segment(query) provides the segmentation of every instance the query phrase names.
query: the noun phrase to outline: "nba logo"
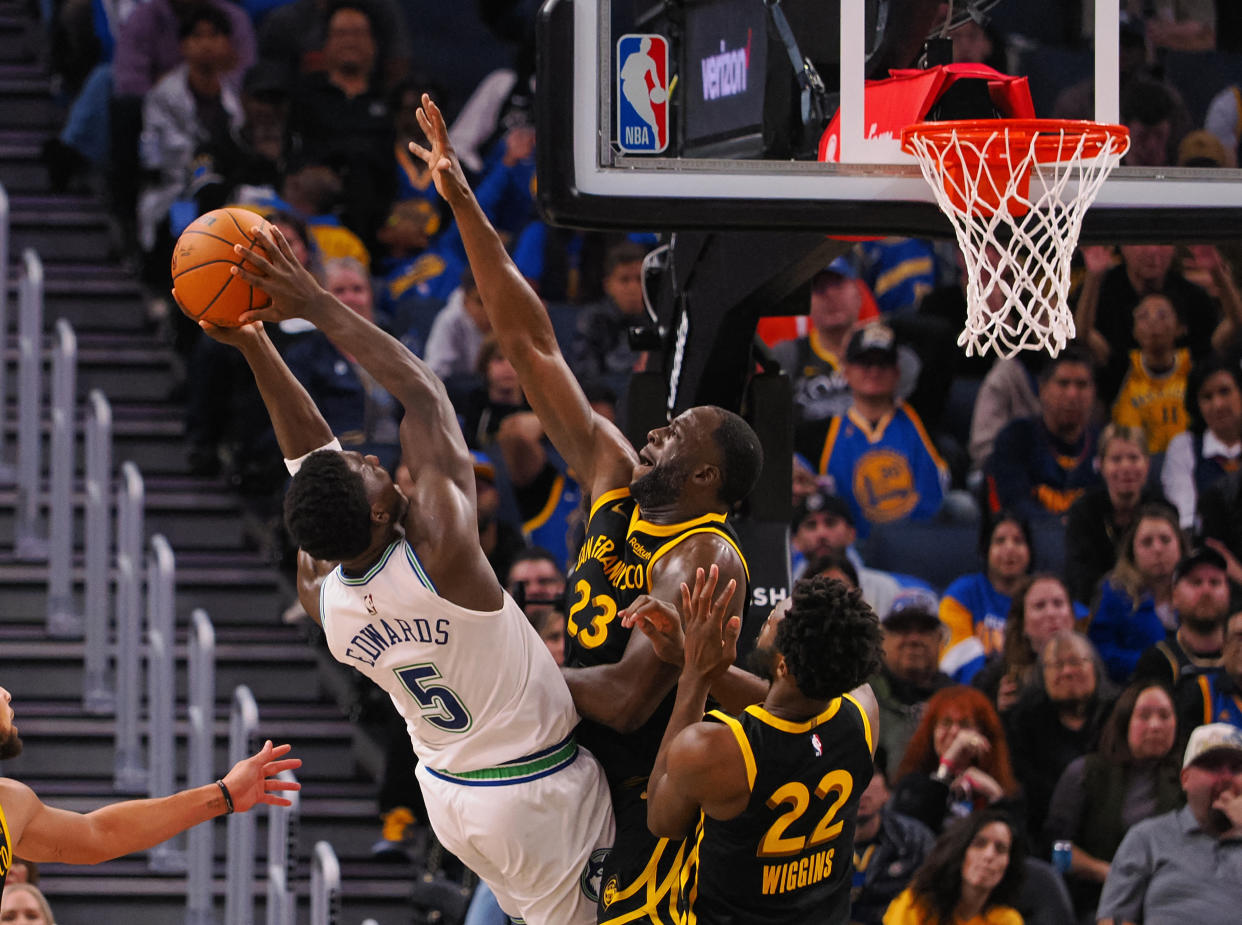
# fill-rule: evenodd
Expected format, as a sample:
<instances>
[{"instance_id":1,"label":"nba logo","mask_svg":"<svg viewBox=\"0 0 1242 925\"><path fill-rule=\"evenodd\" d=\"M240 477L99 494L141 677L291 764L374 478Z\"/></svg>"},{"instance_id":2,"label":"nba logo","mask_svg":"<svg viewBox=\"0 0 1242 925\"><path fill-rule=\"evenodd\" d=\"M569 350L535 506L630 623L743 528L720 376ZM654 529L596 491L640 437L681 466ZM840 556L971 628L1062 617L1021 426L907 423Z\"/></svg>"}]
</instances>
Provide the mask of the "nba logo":
<instances>
[{"instance_id":1,"label":"nba logo","mask_svg":"<svg viewBox=\"0 0 1242 925\"><path fill-rule=\"evenodd\" d=\"M619 149L625 153L661 153L668 145L668 43L664 36L648 34L626 34L619 39L617 45L617 141Z\"/></svg>"}]
</instances>

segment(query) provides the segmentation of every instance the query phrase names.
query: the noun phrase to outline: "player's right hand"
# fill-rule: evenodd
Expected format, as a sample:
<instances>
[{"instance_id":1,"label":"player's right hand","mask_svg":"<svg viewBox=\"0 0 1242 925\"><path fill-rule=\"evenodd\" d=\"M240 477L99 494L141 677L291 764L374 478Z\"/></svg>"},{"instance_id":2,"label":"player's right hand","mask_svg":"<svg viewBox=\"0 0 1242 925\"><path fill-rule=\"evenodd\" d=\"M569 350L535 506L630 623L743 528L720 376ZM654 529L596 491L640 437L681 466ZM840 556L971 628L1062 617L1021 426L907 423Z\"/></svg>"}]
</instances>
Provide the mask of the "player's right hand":
<instances>
[{"instance_id":1,"label":"player's right hand","mask_svg":"<svg viewBox=\"0 0 1242 925\"><path fill-rule=\"evenodd\" d=\"M238 256L244 258L244 263L232 268L232 272L244 281L265 291L272 298L272 305L268 308L243 312L239 317L242 322L263 321L277 322L293 318L308 318L313 308L325 298L332 299L315 278L297 259L284 235L277 226L265 222L250 229L259 239L259 246L251 249L239 244L234 247Z\"/></svg>"},{"instance_id":2,"label":"player's right hand","mask_svg":"<svg viewBox=\"0 0 1242 925\"><path fill-rule=\"evenodd\" d=\"M673 605L645 594L635 599L629 606L619 613L624 628L637 628L649 639L658 658L666 663L682 667L684 660L684 637L679 613Z\"/></svg>"},{"instance_id":3,"label":"player's right hand","mask_svg":"<svg viewBox=\"0 0 1242 925\"><path fill-rule=\"evenodd\" d=\"M431 171L433 181L438 192L450 205L471 195L469 186L449 138L447 127L442 112L425 92L422 96L422 103L416 114L417 119L430 144L430 150L414 142L409 142L409 151L423 161Z\"/></svg>"},{"instance_id":4,"label":"player's right hand","mask_svg":"<svg viewBox=\"0 0 1242 925\"><path fill-rule=\"evenodd\" d=\"M261 322L252 322L239 326L219 326L205 320L201 320L197 323L204 333L216 341L242 349L249 344L257 341L264 337L265 333Z\"/></svg>"},{"instance_id":5,"label":"player's right hand","mask_svg":"<svg viewBox=\"0 0 1242 925\"><path fill-rule=\"evenodd\" d=\"M701 567L697 571L693 591L683 582L681 586L683 623L685 636L683 677L692 673L710 681L723 674L735 662L741 626L740 616L725 617L737 587L737 580L731 579L719 595L714 595L720 574L717 565L712 564L706 574Z\"/></svg>"}]
</instances>

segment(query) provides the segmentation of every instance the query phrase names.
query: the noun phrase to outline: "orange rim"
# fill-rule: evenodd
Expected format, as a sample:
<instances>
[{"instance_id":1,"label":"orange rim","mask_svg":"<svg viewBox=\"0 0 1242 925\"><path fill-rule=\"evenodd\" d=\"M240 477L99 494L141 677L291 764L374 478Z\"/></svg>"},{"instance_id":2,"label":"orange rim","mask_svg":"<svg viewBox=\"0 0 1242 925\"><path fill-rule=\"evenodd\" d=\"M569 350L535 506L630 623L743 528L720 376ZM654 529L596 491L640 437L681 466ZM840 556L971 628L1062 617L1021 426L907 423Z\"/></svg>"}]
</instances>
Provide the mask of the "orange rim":
<instances>
[{"instance_id":1,"label":"orange rim","mask_svg":"<svg viewBox=\"0 0 1242 925\"><path fill-rule=\"evenodd\" d=\"M902 130L902 149L908 153L914 153L913 139L922 138L942 148L954 139L971 142L981 148L992 136L1007 137L1008 145L988 145L981 153L988 164L1003 164L1012 160L1011 151L1028 151L1034 143L1036 159L1041 162L1056 161L1066 150L1066 139L1072 139L1068 145L1071 154L1077 147L1077 136L1086 136L1080 157L1096 157L1107 145L1118 151L1125 149L1130 131L1123 125L1105 124L1084 120L1030 119L986 119L915 123Z\"/></svg>"}]
</instances>

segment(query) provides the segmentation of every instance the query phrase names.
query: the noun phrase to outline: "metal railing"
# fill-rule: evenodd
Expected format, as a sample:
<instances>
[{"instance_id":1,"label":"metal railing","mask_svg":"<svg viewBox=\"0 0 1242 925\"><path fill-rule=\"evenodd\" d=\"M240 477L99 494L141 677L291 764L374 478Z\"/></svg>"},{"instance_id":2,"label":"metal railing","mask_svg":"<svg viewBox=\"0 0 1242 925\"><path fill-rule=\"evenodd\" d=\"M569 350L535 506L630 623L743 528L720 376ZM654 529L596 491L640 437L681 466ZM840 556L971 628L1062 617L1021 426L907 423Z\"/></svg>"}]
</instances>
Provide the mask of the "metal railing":
<instances>
[{"instance_id":1,"label":"metal railing","mask_svg":"<svg viewBox=\"0 0 1242 925\"><path fill-rule=\"evenodd\" d=\"M266 925L296 925L296 894L292 884L294 872L298 822L300 809L299 795L296 790L283 793L291 802L290 806L269 805L268 818L267 890L266 913ZM296 777L291 770L280 772L280 779L296 782Z\"/></svg>"},{"instance_id":2,"label":"metal railing","mask_svg":"<svg viewBox=\"0 0 1242 925\"><path fill-rule=\"evenodd\" d=\"M340 912L340 869L338 859L331 845L325 841L320 841L315 844L312 857L310 902L311 908L310 925L334 925L338 920Z\"/></svg>"},{"instance_id":3,"label":"metal railing","mask_svg":"<svg viewBox=\"0 0 1242 925\"><path fill-rule=\"evenodd\" d=\"M213 626L206 612L199 607L191 615L192 629L189 641L189 701L187 713L189 730L187 784L191 789L213 782L215 695L215 636ZM208 823L193 827L187 834L187 896L186 925L215 925L212 885L214 824Z\"/></svg>"},{"instance_id":4,"label":"metal railing","mask_svg":"<svg viewBox=\"0 0 1242 925\"><path fill-rule=\"evenodd\" d=\"M56 341L53 355L50 460L51 472L50 478L47 621L47 634L54 638L79 637L83 631L82 617L76 606L72 584L74 557L74 476L76 468L76 398L77 340L70 322L62 318L55 323Z\"/></svg>"},{"instance_id":5,"label":"metal railing","mask_svg":"<svg viewBox=\"0 0 1242 925\"><path fill-rule=\"evenodd\" d=\"M17 504L15 531L15 552L18 559L41 560L47 557L47 544L40 525L40 465L42 436L40 425L42 394L43 340L43 266L38 254L28 247L23 253L23 271L19 285L18 371Z\"/></svg>"},{"instance_id":6,"label":"metal railing","mask_svg":"<svg viewBox=\"0 0 1242 925\"><path fill-rule=\"evenodd\" d=\"M148 794L152 799L168 796L175 792L175 766L176 746L174 725L176 700L175 677L175 630L174 626L175 586L175 559L171 546L163 535L157 534L151 538L147 572L147 695L148 731L147 740ZM155 846L148 853L149 868L160 873L179 873L187 868L182 836L178 835Z\"/></svg>"},{"instance_id":7,"label":"metal railing","mask_svg":"<svg viewBox=\"0 0 1242 925\"><path fill-rule=\"evenodd\" d=\"M120 792L141 793L147 789L147 772L140 753L138 724L140 705L142 623L141 596L144 520L144 485L140 471L133 462L127 461L121 466L121 482L117 491L116 690L116 736L114 788Z\"/></svg>"},{"instance_id":8,"label":"metal railing","mask_svg":"<svg viewBox=\"0 0 1242 925\"><path fill-rule=\"evenodd\" d=\"M255 813L236 813L228 816L226 904L225 921L230 925L253 925L254 909L253 894L255 847ZM229 743L229 767L254 753L256 745L255 738L259 724L259 714L257 704L250 689L240 684L234 691L230 720Z\"/></svg>"},{"instance_id":9,"label":"metal railing","mask_svg":"<svg viewBox=\"0 0 1242 925\"><path fill-rule=\"evenodd\" d=\"M85 639L83 708L89 714L109 714L115 710L115 693L109 677L109 605L112 598L110 573L112 488L112 417L110 405L102 392L96 388L89 393L85 440L85 560L84 633Z\"/></svg>"},{"instance_id":10,"label":"metal railing","mask_svg":"<svg viewBox=\"0 0 1242 925\"><path fill-rule=\"evenodd\" d=\"M10 208L8 195L2 183L0 183L0 482L11 483L15 476L15 469L8 460L6 427L3 417L7 416L7 373L8 365L7 356L9 320L8 283L9 253Z\"/></svg>"}]
</instances>

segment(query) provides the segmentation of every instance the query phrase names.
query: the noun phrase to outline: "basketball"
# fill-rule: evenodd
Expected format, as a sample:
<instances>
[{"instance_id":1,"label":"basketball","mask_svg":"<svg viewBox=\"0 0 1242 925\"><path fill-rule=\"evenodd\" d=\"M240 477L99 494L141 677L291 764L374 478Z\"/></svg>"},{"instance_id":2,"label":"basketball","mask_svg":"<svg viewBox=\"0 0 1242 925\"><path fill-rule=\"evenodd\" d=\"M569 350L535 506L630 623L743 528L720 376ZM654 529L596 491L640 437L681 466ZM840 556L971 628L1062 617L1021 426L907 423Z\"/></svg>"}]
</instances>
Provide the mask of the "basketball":
<instances>
[{"instance_id":1,"label":"basketball","mask_svg":"<svg viewBox=\"0 0 1242 925\"><path fill-rule=\"evenodd\" d=\"M186 228L175 244L171 264L174 297L184 314L195 320L205 320L221 327L237 327L241 312L268 307L272 300L266 293L231 273L231 268L244 262L233 250L235 243L250 246L257 241L248 231L256 224L267 224L257 213L241 208L224 208L211 211L199 217Z\"/></svg>"},{"instance_id":2,"label":"basketball","mask_svg":"<svg viewBox=\"0 0 1242 925\"><path fill-rule=\"evenodd\" d=\"M652 103L659 105L665 103L667 100L667 94L664 88L657 86L651 90L650 97Z\"/></svg>"}]
</instances>

